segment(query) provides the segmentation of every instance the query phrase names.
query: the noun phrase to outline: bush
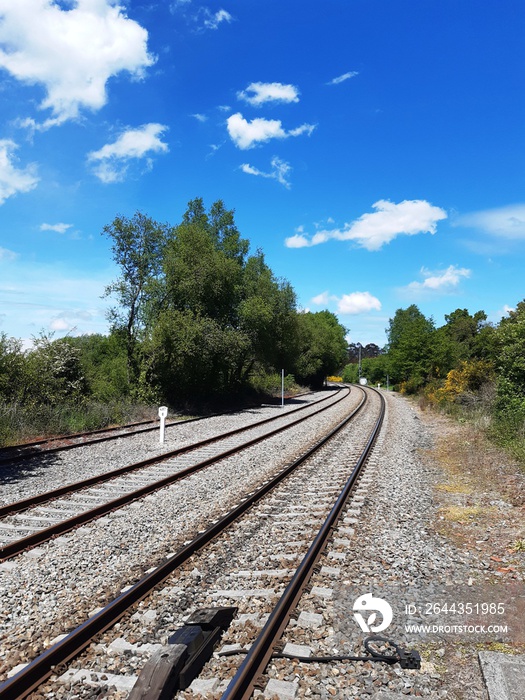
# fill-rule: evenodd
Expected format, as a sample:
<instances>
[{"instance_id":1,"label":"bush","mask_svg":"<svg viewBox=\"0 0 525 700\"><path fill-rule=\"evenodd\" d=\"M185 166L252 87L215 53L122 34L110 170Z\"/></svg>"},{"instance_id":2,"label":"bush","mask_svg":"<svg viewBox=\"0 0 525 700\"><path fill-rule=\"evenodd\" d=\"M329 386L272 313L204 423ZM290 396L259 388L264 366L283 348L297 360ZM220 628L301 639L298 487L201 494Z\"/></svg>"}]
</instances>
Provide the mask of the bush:
<instances>
[{"instance_id":1,"label":"bush","mask_svg":"<svg viewBox=\"0 0 525 700\"><path fill-rule=\"evenodd\" d=\"M282 380L281 374L276 373L269 374L262 372L255 372L250 378L250 385L256 392L272 396L281 396ZM303 389L296 383L294 375L289 374L284 377L284 388L286 392L293 393L298 393Z\"/></svg>"}]
</instances>

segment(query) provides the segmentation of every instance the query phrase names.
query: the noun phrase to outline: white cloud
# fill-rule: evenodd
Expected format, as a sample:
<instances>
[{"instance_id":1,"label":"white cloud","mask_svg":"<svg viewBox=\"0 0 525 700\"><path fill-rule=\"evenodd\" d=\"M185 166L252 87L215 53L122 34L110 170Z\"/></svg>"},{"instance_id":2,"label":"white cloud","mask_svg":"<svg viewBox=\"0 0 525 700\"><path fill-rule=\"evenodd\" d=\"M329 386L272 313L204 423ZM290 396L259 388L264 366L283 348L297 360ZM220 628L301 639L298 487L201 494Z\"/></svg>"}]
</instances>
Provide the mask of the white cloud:
<instances>
[{"instance_id":1,"label":"white cloud","mask_svg":"<svg viewBox=\"0 0 525 700\"><path fill-rule=\"evenodd\" d=\"M368 292L356 292L344 294L340 297L333 295L326 291L316 296L311 299L311 303L318 306L321 305L326 306L331 302L335 302L337 306L337 312L341 314L359 314L368 312L373 310L380 311L382 307L380 301Z\"/></svg>"},{"instance_id":2,"label":"white cloud","mask_svg":"<svg viewBox=\"0 0 525 700\"><path fill-rule=\"evenodd\" d=\"M53 319L50 324L49 329L55 331L65 331L70 330L71 326L65 319L57 318L59 319Z\"/></svg>"},{"instance_id":3,"label":"white cloud","mask_svg":"<svg viewBox=\"0 0 525 700\"><path fill-rule=\"evenodd\" d=\"M0 261L11 262L15 260L18 256L19 255L15 252L5 248L0 247Z\"/></svg>"},{"instance_id":4,"label":"white cloud","mask_svg":"<svg viewBox=\"0 0 525 700\"><path fill-rule=\"evenodd\" d=\"M249 174L277 180L281 184L287 188L290 188L290 183L287 177L292 169L290 165L276 156L274 156L271 161L272 171L268 173L261 171L254 167L248 164L243 164L240 166L242 171Z\"/></svg>"},{"instance_id":5,"label":"white cloud","mask_svg":"<svg viewBox=\"0 0 525 700\"><path fill-rule=\"evenodd\" d=\"M516 307L512 307L508 305L505 304L501 310L497 312L500 318L503 317L507 316L512 312L516 311Z\"/></svg>"},{"instance_id":6,"label":"white cloud","mask_svg":"<svg viewBox=\"0 0 525 700\"><path fill-rule=\"evenodd\" d=\"M53 231L58 233L63 234L74 225L63 223L51 224L43 223L40 227L40 231Z\"/></svg>"},{"instance_id":7,"label":"white cloud","mask_svg":"<svg viewBox=\"0 0 525 700\"><path fill-rule=\"evenodd\" d=\"M206 122L208 118L207 116L199 113L195 113L191 115L193 117L198 121L202 123Z\"/></svg>"},{"instance_id":8,"label":"white cloud","mask_svg":"<svg viewBox=\"0 0 525 700\"><path fill-rule=\"evenodd\" d=\"M295 248L313 246L333 239L345 241L349 240L354 241L363 248L372 251L379 250L383 245L388 243L400 235L416 235L422 233L435 233L437 222L448 217L446 211L423 200L406 200L396 204L386 200L381 200L372 205L376 212L364 214L350 224L345 224L343 228L320 231L310 238L304 235L295 235L285 240L285 246Z\"/></svg>"},{"instance_id":9,"label":"white cloud","mask_svg":"<svg viewBox=\"0 0 525 700\"><path fill-rule=\"evenodd\" d=\"M382 307L381 302L375 297L368 292L354 292L352 293L343 295L338 301L337 310L342 314L356 314L365 313L374 310L380 311Z\"/></svg>"},{"instance_id":10,"label":"white cloud","mask_svg":"<svg viewBox=\"0 0 525 700\"><path fill-rule=\"evenodd\" d=\"M525 204L517 204L494 209L484 210L475 212L461 216L453 224L459 226L478 228L491 235L503 238L516 240L525 239Z\"/></svg>"},{"instance_id":11,"label":"white cloud","mask_svg":"<svg viewBox=\"0 0 525 700\"><path fill-rule=\"evenodd\" d=\"M307 247L311 245L308 239L304 235L300 234L294 234L293 236L285 239L285 243L286 247L293 248L300 248Z\"/></svg>"},{"instance_id":12,"label":"white cloud","mask_svg":"<svg viewBox=\"0 0 525 700\"><path fill-rule=\"evenodd\" d=\"M459 268L455 265L451 265L444 270L438 271L430 271L425 268L421 268L421 275L425 278L423 282L411 282L407 287L408 290L417 291L448 291L458 286L462 278L469 278L471 274L471 270L464 268Z\"/></svg>"},{"instance_id":13,"label":"white cloud","mask_svg":"<svg viewBox=\"0 0 525 700\"><path fill-rule=\"evenodd\" d=\"M215 13L211 13L210 11L203 7L203 11L205 14L204 24L205 28L214 30L218 29L219 25L225 21L229 23L233 21L233 17L230 13L223 9L220 10Z\"/></svg>"},{"instance_id":14,"label":"white cloud","mask_svg":"<svg viewBox=\"0 0 525 700\"><path fill-rule=\"evenodd\" d=\"M0 66L18 80L29 85L42 85L47 95L40 105L40 109L51 109L53 116L38 128L47 128L78 117L81 108L99 109L107 102L106 85L109 78L125 71L138 78L142 77L145 69L156 61L147 51L147 31L136 22L127 18L122 7L113 0L69 0L70 9L65 10L51 0L0 0Z\"/></svg>"},{"instance_id":15,"label":"white cloud","mask_svg":"<svg viewBox=\"0 0 525 700\"><path fill-rule=\"evenodd\" d=\"M244 119L241 113L237 113L230 116L227 120L227 124L228 132L232 140L239 149L246 150L251 148L257 144L266 142L272 139L285 139L291 136L298 136L304 133L310 135L316 126L307 124L290 131L285 131L280 120L268 120L260 118L256 118L250 122Z\"/></svg>"},{"instance_id":16,"label":"white cloud","mask_svg":"<svg viewBox=\"0 0 525 700\"><path fill-rule=\"evenodd\" d=\"M336 85L341 83L358 75L360 74L356 71L350 71L346 73L337 77L328 82L327 85Z\"/></svg>"},{"instance_id":17,"label":"white cloud","mask_svg":"<svg viewBox=\"0 0 525 700\"><path fill-rule=\"evenodd\" d=\"M6 139L0 139L0 205L4 203L6 199L14 195L19 192L27 192L35 188L40 179L36 175L36 164L31 164L24 169L20 169L15 166L13 154L17 147L13 141Z\"/></svg>"},{"instance_id":18,"label":"white cloud","mask_svg":"<svg viewBox=\"0 0 525 700\"><path fill-rule=\"evenodd\" d=\"M97 151L92 152L88 154L88 161L92 164L96 176L104 183L121 182L124 178L130 161L146 158L151 153L164 153L168 151L168 145L159 138L168 127L160 124L150 123L135 129L130 128L123 132L115 142L107 144ZM147 165L151 168L151 160L147 159Z\"/></svg>"},{"instance_id":19,"label":"white cloud","mask_svg":"<svg viewBox=\"0 0 525 700\"><path fill-rule=\"evenodd\" d=\"M237 93L238 98L243 100L254 106L259 106L267 102L282 102L286 103L299 102L299 92L297 88L291 84L286 85L278 82L268 83L255 82L250 84L245 91L241 91Z\"/></svg>"},{"instance_id":20,"label":"white cloud","mask_svg":"<svg viewBox=\"0 0 525 700\"><path fill-rule=\"evenodd\" d=\"M291 136L296 137L305 134L309 136L312 134L316 127L317 126L309 124L305 124L298 127L287 132L287 136Z\"/></svg>"},{"instance_id":21,"label":"white cloud","mask_svg":"<svg viewBox=\"0 0 525 700\"><path fill-rule=\"evenodd\" d=\"M328 292L328 290L317 295L311 299L311 303L315 305L322 305L326 306L329 302L331 298Z\"/></svg>"}]
</instances>

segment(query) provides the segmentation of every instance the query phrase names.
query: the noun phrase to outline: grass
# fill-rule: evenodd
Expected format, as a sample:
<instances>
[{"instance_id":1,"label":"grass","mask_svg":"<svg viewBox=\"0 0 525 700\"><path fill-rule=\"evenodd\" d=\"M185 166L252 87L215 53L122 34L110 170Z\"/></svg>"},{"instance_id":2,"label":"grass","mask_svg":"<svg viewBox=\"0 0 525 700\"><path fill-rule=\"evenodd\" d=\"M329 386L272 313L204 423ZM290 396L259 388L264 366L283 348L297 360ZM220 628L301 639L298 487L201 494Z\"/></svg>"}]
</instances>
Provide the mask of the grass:
<instances>
[{"instance_id":1,"label":"grass","mask_svg":"<svg viewBox=\"0 0 525 700\"><path fill-rule=\"evenodd\" d=\"M470 519L476 518L483 512L483 508L480 506L464 506L452 505L441 509L440 512L444 519L449 521L458 523Z\"/></svg>"},{"instance_id":2,"label":"grass","mask_svg":"<svg viewBox=\"0 0 525 700\"><path fill-rule=\"evenodd\" d=\"M107 403L86 401L81 403L66 403L59 406L44 405L28 406L17 403L0 403L0 447L17 444L35 438L93 430L120 424L155 418L158 410L149 406L114 401Z\"/></svg>"}]
</instances>

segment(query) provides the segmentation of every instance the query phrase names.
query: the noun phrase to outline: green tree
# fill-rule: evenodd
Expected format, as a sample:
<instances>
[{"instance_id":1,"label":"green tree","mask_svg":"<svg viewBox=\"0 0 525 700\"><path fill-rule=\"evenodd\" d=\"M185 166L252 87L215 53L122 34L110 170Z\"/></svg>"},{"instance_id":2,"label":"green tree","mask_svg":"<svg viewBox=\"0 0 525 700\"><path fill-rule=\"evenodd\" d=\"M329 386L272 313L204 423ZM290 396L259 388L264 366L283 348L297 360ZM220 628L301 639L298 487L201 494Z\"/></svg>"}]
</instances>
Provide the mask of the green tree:
<instances>
[{"instance_id":1,"label":"green tree","mask_svg":"<svg viewBox=\"0 0 525 700\"><path fill-rule=\"evenodd\" d=\"M25 396L25 402L37 405L42 404L56 405L60 403L74 402L82 400L87 395L87 386L80 359L80 350L71 343L69 337L53 340L52 336L42 333L39 337L33 339L34 343L32 349L26 353L25 381L26 385Z\"/></svg>"},{"instance_id":2,"label":"green tree","mask_svg":"<svg viewBox=\"0 0 525 700\"><path fill-rule=\"evenodd\" d=\"M104 227L103 234L111 240L113 257L121 272L119 279L106 287L105 296L115 295L118 304L110 310L109 316L113 330L123 332L126 343L128 381L136 380L139 373L139 363L136 350L138 339L146 323L148 310L158 293L158 284L163 268L164 249L171 232L169 225L159 223L138 211L130 218L118 215L111 224Z\"/></svg>"},{"instance_id":3,"label":"green tree","mask_svg":"<svg viewBox=\"0 0 525 700\"><path fill-rule=\"evenodd\" d=\"M481 310L476 312L472 315L465 309L457 309L450 314L445 315L446 324L444 330L447 336L454 345L456 358L458 362L462 360L468 360L476 358L481 359L486 358L490 352L490 339L492 335L492 328L487 322L487 316L485 312Z\"/></svg>"},{"instance_id":4,"label":"green tree","mask_svg":"<svg viewBox=\"0 0 525 700\"><path fill-rule=\"evenodd\" d=\"M129 386L127 376L127 362L126 343L123 333L116 331L106 336L99 334L84 335L68 339L69 343L80 351L80 363L90 398L96 401L107 402L126 398L129 392Z\"/></svg>"},{"instance_id":5,"label":"green tree","mask_svg":"<svg viewBox=\"0 0 525 700\"><path fill-rule=\"evenodd\" d=\"M4 333L0 333L0 399L7 401L23 400L27 387L26 376L26 360L25 355L22 349L22 344L21 340L9 337Z\"/></svg>"},{"instance_id":6,"label":"green tree","mask_svg":"<svg viewBox=\"0 0 525 700\"><path fill-rule=\"evenodd\" d=\"M435 364L435 359L433 350L434 326L432 319L427 319L415 304L405 309L398 309L390 322L387 330L388 344L388 364L392 383L403 383L407 391L415 391L432 377Z\"/></svg>"},{"instance_id":7,"label":"green tree","mask_svg":"<svg viewBox=\"0 0 525 700\"><path fill-rule=\"evenodd\" d=\"M525 299L517 304L516 309L508 313L508 317L503 318L495 332L495 345L494 362L500 381L504 382L508 391L515 395L525 397Z\"/></svg>"},{"instance_id":8,"label":"green tree","mask_svg":"<svg viewBox=\"0 0 525 700\"><path fill-rule=\"evenodd\" d=\"M295 367L295 375L300 381L305 382L314 387L322 386L326 377L330 375L335 375L344 365L347 355L347 345L345 339L347 329L340 324L334 314L325 310L317 313L310 312L298 314L298 356Z\"/></svg>"},{"instance_id":9,"label":"green tree","mask_svg":"<svg viewBox=\"0 0 525 700\"><path fill-rule=\"evenodd\" d=\"M297 332L296 295L290 284L284 280L277 280L265 261L262 251L257 251L256 255L249 257L243 270L242 285L242 299L239 306L239 327L250 339L250 353L242 375L246 378L253 367L257 365L269 371L290 368L293 363L296 351Z\"/></svg>"}]
</instances>

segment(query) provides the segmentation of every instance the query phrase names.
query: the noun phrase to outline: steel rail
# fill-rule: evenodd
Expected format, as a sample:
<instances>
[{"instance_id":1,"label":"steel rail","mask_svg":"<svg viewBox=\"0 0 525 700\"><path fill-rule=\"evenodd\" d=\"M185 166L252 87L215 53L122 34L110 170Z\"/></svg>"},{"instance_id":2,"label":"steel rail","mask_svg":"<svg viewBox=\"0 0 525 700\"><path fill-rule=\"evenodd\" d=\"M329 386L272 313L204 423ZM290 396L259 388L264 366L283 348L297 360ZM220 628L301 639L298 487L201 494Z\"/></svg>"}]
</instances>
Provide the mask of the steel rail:
<instances>
[{"instance_id":1,"label":"steel rail","mask_svg":"<svg viewBox=\"0 0 525 700\"><path fill-rule=\"evenodd\" d=\"M315 413L300 417L261 436L257 436L241 444L228 449L152 483L69 518L0 547L0 562L7 560L30 548L63 534L83 524L126 505L199 471L212 464L235 454L274 435L284 431L337 404L349 395L350 390L335 401L318 409ZM197 448L193 445L125 467L105 475L99 481L97 476L86 480L91 485L103 482L127 472L151 465ZM284 417L278 416L265 419L255 424L234 430L214 438L208 438L197 445L199 447L224 438ZM71 488L67 491L68 486L46 494L41 494L33 499L27 499L30 503L20 510L48 501L50 493L55 497L79 490ZM309 406L297 408L287 414L295 413ZM83 489L87 482L78 482ZM324 398L316 403L322 403L328 399ZM20 505L25 502L19 502L11 505ZM13 514L12 509L6 514Z\"/></svg>"},{"instance_id":2,"label":"steel rail","mask_svg":"<svg viewBox=\"0 0 525 700\"><path fill-rule=\"evenodd\" d=\"M95 444L116 439L122 437L158 430L159 419L140 421L123 425L97 429L95 430L62 435L56 436L0 448L0 464L10 463L43 455L71 449L82 446ZM92 435L119 431L148 424L155 423L156 425L115 435L114 434L91 440L87 442L79 442L41 449L27 449L50 443L76 439ZM236 412L231 410L197 417L166 422L166 427L181 424L186 424L203 420L207 418L225 415ZM310 392L306 392L292 397L288 396L284 398L296 398ZM3 454L11 450L16 453L8 456ZM23 451L17 455L16 450ZM24 454L23 450L28 450Z\"/></svg>"},{"instance_id":3,"label":"steel rail","mask_svg":"<svg viewBox=\"0 0 525 700\"><path fill-rule=\"evenodd\" d=\"M35 457L71 449L78 447L95 444L116 439L119 437L124 437L158 430L159 419L144 421L90 431L57 436L41 440L4 447L0 449L0 464L11 463ZM46 447L43 449L33 449L37 446L61 441L72 440L93 435L98 435L102 433L115 433L118 431L140 426L144 425L156 422L156 425L126 432L117 435L113 434L93 439L86 442L78 442L67 444L63 444L52 447ZM194 419L167 422L166 427L181 423L186 423L200 418ZM5 453L11 450L16 453L10 455ZM16 450L21 451L17 455Z\"/></svg>"},{"instance_id":4,"label":"steel rail","mask_svg":"<svg viewBox=\"0 0 525 700\"><path fill-rule=\"evenodd\" d=\"M255 504L346 426L364 406L368 397L364 390L362 400L352 412L313 446L252 493L246 496L238 505L183 547L169 559L139 581L70 633L31 662L23 669L0 685L0 700L21 700L43 683L54 671L57 667L68 662L79 654L91 643L93 639L115 624L130 608L151 593L153 589L164 581L193 555L218 536Z\"/></svg>"},{"instance_id":5,"label":"steel rail","mask_svg":"<svg viewBox=\"0 0 525 700\"><path fill-rule=\"evenodd\" d=\"M270 417L243 427L233 429L229 431L153 457L86 479L66 485L62 487L18 501L0 507L0 518L18 513L40 504L91 486L99 484L125 474L166 460L205 446L219 440L227 438L264 424L280 419L282 415ZM290 415L327 401L333 396L329 395L311 403L293 409L283 415Z\"/></svg>"},{"instance_id":6,"label":"steel rail","mask_svg":"<svg viewBox=\"0 0 525 700\"><path fill-rule=\"evenodd\" d=\"M264 671L272 655L275 646L283 634L291 615L303 593L318 561L337 522L359 474L370 452L382 426L385 410L385 398L380 394L381 402L381 411L364 449L342 491L316 537L259 635L250 648L249 652L223 694L220 700L248 700L252 695L258 678Z\"/></svg>"}]
</instances>

